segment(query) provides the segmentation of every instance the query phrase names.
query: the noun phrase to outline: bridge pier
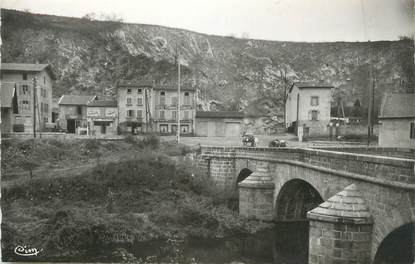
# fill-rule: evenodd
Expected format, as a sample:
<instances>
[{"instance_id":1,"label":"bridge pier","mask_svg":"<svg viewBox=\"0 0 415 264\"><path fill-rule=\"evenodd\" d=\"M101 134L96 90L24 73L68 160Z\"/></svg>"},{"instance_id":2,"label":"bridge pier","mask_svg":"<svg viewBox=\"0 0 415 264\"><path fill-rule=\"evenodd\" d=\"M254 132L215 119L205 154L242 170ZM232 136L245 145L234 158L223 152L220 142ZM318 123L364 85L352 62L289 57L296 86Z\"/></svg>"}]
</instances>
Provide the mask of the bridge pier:
<instances>
[{"instance_id":1,"label":"bridge pier","mask_svg":"<svg viewBox=\"0 0 415 264\"><path fill-rule=\"evenodd\" d=\"M257 169L244 180L238 184L239 190L239 214L248 218L253 219L267 221L273 221L273 206L274 188L275 188L273 180L269 172L268 163L266 162L257 162Z\"/></svg>"},{"instance_id":2,"label":"bridge pier","mask_svg":"<svg viewBox=\"0 0 415 264\"><path fill-rule=\"evenodd\" d=\"M364 264L370 263L372 230L373 220L368 208L365 203L355 184L351 184L339 193L330 198L316 208L308 212L307 216L310 222L309 241L309 264L335 264L349 263Z\"/></svg>"}]
</instances>

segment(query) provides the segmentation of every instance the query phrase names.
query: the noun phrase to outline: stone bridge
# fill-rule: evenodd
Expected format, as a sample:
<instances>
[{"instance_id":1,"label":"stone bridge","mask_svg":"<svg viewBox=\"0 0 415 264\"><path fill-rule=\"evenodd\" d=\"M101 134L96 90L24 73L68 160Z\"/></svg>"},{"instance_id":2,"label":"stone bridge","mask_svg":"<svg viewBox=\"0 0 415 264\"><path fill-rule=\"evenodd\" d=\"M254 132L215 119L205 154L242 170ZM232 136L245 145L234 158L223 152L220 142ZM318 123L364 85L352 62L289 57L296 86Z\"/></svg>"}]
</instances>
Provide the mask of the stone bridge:
<instances>
[{"instance_id":1,"label":"stone bridge","mask_svg":"<svg viewBox=\"0 0 415 264\"><path fill-rule=\"evenodd\" d=\"M415 251L415 234L414 230L415 214L415 158L413 150L407 150L376 148L355 149L350 152L346 149L269 148L217 147L202 147L198 160L199 167L207 173L214 182L228 191L239 189L239 214L249 218L266 221L309 221L309 263L376 263L378 258L386 254L386 249L397 244L401 250L405 249L412 259Z\"/></svg>"}]
</instances>

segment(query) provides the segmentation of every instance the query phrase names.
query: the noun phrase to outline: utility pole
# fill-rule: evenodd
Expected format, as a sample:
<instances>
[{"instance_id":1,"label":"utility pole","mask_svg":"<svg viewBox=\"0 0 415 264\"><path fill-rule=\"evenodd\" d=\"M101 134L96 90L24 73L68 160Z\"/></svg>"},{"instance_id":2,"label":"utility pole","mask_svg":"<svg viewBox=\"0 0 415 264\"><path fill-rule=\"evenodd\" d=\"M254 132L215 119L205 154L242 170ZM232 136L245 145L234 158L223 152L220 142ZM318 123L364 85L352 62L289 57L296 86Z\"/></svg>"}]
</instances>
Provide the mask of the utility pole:
<instances>
[{"instance_id":1,"label":"utility pole","mask_svg":"<svg viewBox=\"0 0 415 264\"><path fill-rule=\"evenodd\" d=\"M33 135L35 139L36 137L36 91L37 79L35 76L33 79L33 127Z\"/></svg>"},{"instance_id":2,"label":"utility pole","mask_svg":"<svg viewBox=\"0 0 415 264\"><path fill-rule=\"evenodd\" d=\"M284 127L286 127L286 108L287 92L287 83L286 74L286 70L284 70L284 98L283 96L284 100Z\"/></svg>"},{"instance_id":3,"label":"utility pole","mask_svg":"<svg viewBox=\"0 0 415 264\"><path fill-rule=\"evenodd\" d=\"M372 115L371 113L372 109L373 98L369 98L368 116L367 135L367 146L371 145L370 144L371 131ZM371 43L369 40L369 68L369 73L370 77L369 78L370 81L369 90L371 85L373 87L373 79L372 64L371 47ZM371 96L370 89L369 91L369 96ZM373 92L373 88L372 89L372 94Z\"/></svg>"},{"instance_id":4,"label":"utility pole","mask_svg":"<svg viewBox=\"0 0 415 264\"><path fill-rule=\"evenodd\" d=\"M177 123L177 142L180 143L180 105L181 103L180 96L181 98L180 93L180 56L178 46L177 48L177 55L178 73L178 106Z\"/></svg>"}]
</instances>

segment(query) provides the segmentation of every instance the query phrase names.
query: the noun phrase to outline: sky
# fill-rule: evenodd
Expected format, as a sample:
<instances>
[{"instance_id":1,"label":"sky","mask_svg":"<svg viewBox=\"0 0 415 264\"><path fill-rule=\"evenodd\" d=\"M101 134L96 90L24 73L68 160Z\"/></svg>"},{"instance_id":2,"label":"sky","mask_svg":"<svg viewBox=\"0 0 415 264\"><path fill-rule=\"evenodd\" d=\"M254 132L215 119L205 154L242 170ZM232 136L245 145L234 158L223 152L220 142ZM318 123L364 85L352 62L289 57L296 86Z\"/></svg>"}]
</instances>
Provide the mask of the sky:
<instances>
[{"instance_id":1,"label":"sky","mask_svg":"<svg viewBox=\"0 0 415 264\"><path fill-rule=\"evenodd\" d=\"M94 13L99 15L102 13L115 15L122 18L124 22L160 25L186 29L202 33L220 35L272 40L317 42L324 41L340 41L395 40L404 35L413 35L415 30L414 17L414 6L415 0L115 0L0 0L1 8L28 10L33 13L49 14L63 16L81 17L88 13Z\"/></svg>"}]
</instances>

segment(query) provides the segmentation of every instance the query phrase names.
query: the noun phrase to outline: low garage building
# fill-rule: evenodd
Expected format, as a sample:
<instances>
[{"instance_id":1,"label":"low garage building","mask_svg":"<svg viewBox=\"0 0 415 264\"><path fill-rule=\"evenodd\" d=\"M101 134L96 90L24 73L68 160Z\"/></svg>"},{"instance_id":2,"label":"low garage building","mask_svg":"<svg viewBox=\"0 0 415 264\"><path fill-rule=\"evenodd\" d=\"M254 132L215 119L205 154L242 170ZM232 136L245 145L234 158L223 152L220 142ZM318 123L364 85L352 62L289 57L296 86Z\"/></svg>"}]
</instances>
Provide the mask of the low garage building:
<instances>
[{"instance_id":1,"label":"low garage building","mask_svg":"<svg viewBox=\"0 0 415 264\"><path fill-rule=\"evenodd\" d=\"M384 147L392 147L415 148L415 94L386 94L381 105L379 120L381 124L379 131L379 146Z\"/></svg>"},{"instance_id":2,"label":"low garage building","mask_svg":"<svg viewBox=\"0 0 415 264\"><path fill-rule=\"evenodd\" d=\"M242 129L244 114L243 112L217 111L197 111L196 114L196 136L205 137L238 137L242 135Z\"/></svg>"}]
</instances>

